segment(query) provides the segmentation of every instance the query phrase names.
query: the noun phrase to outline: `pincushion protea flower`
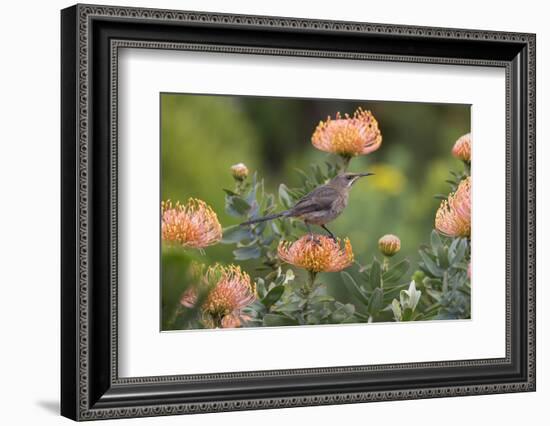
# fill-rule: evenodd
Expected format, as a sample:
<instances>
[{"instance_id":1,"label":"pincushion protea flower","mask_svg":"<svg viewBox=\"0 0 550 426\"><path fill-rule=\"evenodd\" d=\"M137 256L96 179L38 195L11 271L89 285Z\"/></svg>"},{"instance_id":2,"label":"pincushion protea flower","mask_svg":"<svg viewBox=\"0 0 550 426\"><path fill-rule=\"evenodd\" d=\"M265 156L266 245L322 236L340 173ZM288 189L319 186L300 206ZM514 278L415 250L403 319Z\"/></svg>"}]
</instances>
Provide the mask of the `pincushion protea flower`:
<instances>
[{"instance_id":1,"label":"pincushion protea flower","mask_svg":"<svg viewBox=\"0 0 550 426\"><path fill-rule=\"evenodd\" d=\"M335 272L343 270L352 264L354 257L351 244L348 238L345 239L343 249L339 240L335 241L333 239L323 235L307 235L294 242L281 241L278 247L278 254L281 259L286 262L314 273L323 272Z\"/></svg>"},{"instance_id":2,"label":"pincushion protea flower","mask_svg":"<svg viewBox=\"0 0 550 426\"><path fill-rule=\"evenodd\" d=\"M399 252L401 247L401 243L400 239L396 236L392 234L386 234L379 239L378 244L379 249L381 253L385 256L390 257L394 255Z\"/></svg>"},{"instance_id":3,"label":"pincushion protea flower","mask_svg":"<svg viewBox=\"0 0 550 426\"><path fill-rule=\"evenodd\" d=\"M452 155L458 159L467 162L471 162L471 134L469 133L460 137L455 143L452 149Z\"/></svg>"},{"instance_id":4,"label":"pincushion protea flower","mask_svg":"<svg viewBox=\"0 0 550 426\"><path fill-rule=\"evenodd\" d=\"M255 285L247 273L241 270L239 266L232 265L226 266L217 264L208 268L204 274L199 278L197 287L187 291L181 296L180 303L184 306L189 308L195 306L197 302L197 290L201 287L209 293L200 308L205 316L205 320L214 327L231 328L235 328L240 326L242 321L249 318L242 313L242 309L254 302L257 299ZM196 274L195 270L192 274Z\"/></svg>"},{"instance_id":5,"label":"pincushion protea flower","mask_svg":"<svg viewBox=\"0 0 550 426\"><path fill-rule=\"evenodd\" d=\"M181 205L178 201L174 206L170 200L161 203L162 221L161 229L163 241L173 244L178 244L185 247L198 248L202 248L216 243L220 241L222 237L222 228L219 222L216 214L204 201L192 198L190 198L186 205Z\"/></svg>"},{"instance_id":6,"label":"pincushion protea flower","mask_svg":"<svg viewBox=\"0 0 550 426\"><path fill-rule=\"evenodd\" d=\"M370 111L366 111L360 108L358 108L351 118L347 113L343 118L338 112L334 120L329 116L325 122L321 121L316 128L312 137L312 144L318 149L326 152L338 154L344 157L350 158L359 155L365 155L377 150L381 146L382 140L382 136L377 121Z\"/></svg>"},{"instance_id":7,"label":"pincushion protea flower","mask_svg":"<svg viewBox=\"0 0 550 426\"><path fill-rule=\"evenodd\" d=\"M436 214L435 223L435 228L444 235L451 237L469 237L471 230L471 178L468 177L461 181L455 193L449 195L448 200L443 200Z\"/></svg>"}]
</instances>

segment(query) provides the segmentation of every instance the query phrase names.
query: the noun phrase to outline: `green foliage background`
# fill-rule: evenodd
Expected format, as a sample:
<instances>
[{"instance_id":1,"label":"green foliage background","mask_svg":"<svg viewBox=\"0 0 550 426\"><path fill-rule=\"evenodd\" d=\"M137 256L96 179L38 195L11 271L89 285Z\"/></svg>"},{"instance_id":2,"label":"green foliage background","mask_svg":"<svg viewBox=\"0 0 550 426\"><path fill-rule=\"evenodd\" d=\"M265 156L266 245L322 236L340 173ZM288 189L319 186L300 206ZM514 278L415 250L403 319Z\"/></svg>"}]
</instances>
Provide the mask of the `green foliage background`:
<instances>
[{"instance_id":1,"label":"green foliage background","mask_svg":"<svg viewBox=\"0 0 550 426\"><path fill-rule=\"evenodd\" d=\"M438 203L433 194L447 194L450 186L444 182L449 176L449 170L460 170L462 166L449 152L458 137L470 131L470 105L367 101L361 102L354 101L175 94L161 94L161 198L185 202L190 196L205 200L216 212L223 227L236 224L237 220L225 213L223 188L233 188L234 182L228 167L243 161L252 172L257 171L265 180L267 191L276 194L279 184L284 183L290 187L301 185L295 168L306 170L310 163L334 162L334 157L311 146L311 136L318 122L339 112L352 114L359 106L372 111L379 123L383 138L382 148L372 154L352 160L350 171L373 171L377 175L364 179L354 186L346 212L329 226L336 235L351 238L356 259L363 263L370 262L378 254L377 241L383 234L392 233L401 237L402 249L397 258L407 257L414 266L419 260L418 247L429 240ZM232 263L234 246L219 244L206 249L201 259L203 263ZM332 294L346 299L339 274L324 274ZM255 260L239 263L253 277L257 276Z\"/></svg>"}]
</instances>

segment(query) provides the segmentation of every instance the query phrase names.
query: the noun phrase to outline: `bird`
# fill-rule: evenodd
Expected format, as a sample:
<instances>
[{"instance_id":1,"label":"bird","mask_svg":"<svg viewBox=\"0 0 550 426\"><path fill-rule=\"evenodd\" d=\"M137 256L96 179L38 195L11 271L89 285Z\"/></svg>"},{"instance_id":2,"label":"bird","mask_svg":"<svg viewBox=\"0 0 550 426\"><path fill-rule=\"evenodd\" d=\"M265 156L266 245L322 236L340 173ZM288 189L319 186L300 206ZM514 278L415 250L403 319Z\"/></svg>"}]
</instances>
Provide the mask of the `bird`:
<instances>
[{"instance_id":1,"label":"bird","mask_svg":"<svg viewBox=\"0 0 550 426\"><path fill-rule=\"evenodd\" d=\"M310 225L312 224L320 226L329 234L332 239L336 241L335 235L328 229L326 225L338 217L345 209L347 205L351 187L362 177L374 175L374 173L351 173L347 172L338 174L327 183L317 187L296 202L294 206L284 211L249 220L240 224L246 226L279 218L294 218L302 220L305 224L309 234L313 236Z\"/></svg>"}]
</instances>

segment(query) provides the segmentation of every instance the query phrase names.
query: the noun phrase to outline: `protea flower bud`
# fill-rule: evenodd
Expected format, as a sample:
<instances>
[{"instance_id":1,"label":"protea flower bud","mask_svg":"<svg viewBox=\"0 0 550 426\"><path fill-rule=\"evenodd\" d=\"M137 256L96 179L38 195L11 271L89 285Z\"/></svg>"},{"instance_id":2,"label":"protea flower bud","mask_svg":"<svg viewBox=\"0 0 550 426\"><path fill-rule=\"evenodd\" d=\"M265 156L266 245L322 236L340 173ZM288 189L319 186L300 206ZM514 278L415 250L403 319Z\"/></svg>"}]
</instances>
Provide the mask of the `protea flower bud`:
<instances>
[{"instance_id":1,"label":"protea flower bud","mask_svg":"<svg viewBox=\"0 0 550 426\"><path fill-rule=\"evenodd\" d=\"M400 239L396 236L392 234L386 234L379 239L378 244L379 249L382 254L387 257L390 257L394 255L399 252L401 247L401 243Z\"/></svg>"},{"instance_id":2,"label":"protea flower bud","mask_svg":"<svg viewBox=\"0 0 550 426\"><path fill-rule=\"evenodd\" d=\"M465 162L471 162L471 134L469 133L460 137L455 143L452 149L452 155L458 159Z\"/></svg>"},{"instance_id":3,"label":"protea flower bud","mask_svg":"<svg viewBox=\"0 0 550 426\"><path fill-rule=\"evenodd\" d=\"M186 205L182 205L178 202L174 206L170 200L161 203L162 221L161 228L163 241L172 244L178 244L184 247L201 248L214 244L220 241L222 237L222 228L219 222L216 214L204 201L192 198L190 198Z\"/></svg>"},{"instance_id":4,"label":"protea flower bud","mask_svg":"<svg viewBox=\"0 0 550 426\"><path fill-rule=\"evenodd\" d=\"M349 158L359 155L366 155L376 150L381 146L382 140L382 136L377 121L370 111L366 111L360 108L350 117L347 113L343 118L338 112L334 120L329 116L325 122L321 121L316 128L312 137L312 144L319 150L340 155L344 157Z\"/></svg>"},{"instance_id":5,"label":"protea flower bud","mask_svg":"<svg viewBox=\"0 0 550 426\"><path fill-rule=\"evenodd\" d=\"M333 239L323 235L305 235L295 242L281 241L278 247L278 254L281 259L286 262L314 273L323 272L335 272L343 270L353 263L354 257L351 244L348 238L345 239L343 249L339 240L335 241Z\"/></svg>"},{"instance_id":6,"label":"protea flower bud","mask_svg":"<svg viewBox=\"0 0 550 426\"><path fill-rule=\"evenodd\" d=\"M249 171L247 167L244 163L239 163L234 165L230 167L232 174L232 175L235 180L242 181L248 177Z\"/></svg>"}]
</instances>

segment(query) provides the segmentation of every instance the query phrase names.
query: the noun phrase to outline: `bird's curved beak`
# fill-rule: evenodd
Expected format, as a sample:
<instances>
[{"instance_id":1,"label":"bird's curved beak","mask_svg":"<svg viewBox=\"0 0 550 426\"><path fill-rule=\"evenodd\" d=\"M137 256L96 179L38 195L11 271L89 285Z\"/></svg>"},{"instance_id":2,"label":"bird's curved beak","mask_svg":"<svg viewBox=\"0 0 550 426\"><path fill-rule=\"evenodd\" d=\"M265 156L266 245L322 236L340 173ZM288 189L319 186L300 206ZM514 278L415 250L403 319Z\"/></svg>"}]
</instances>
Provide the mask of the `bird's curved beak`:
<instances>
[{"instance_id":1,"label":"bird's curved beak","mask_svg":"<svg viewBox=\"0 0 550 426\"><path fill-rule=\"evenodd\" d=\"M359 173L355 174L353 181L350 183L352 184L356 183L360 178L368 176L374 175L374 173L367 172L365 173Z\"/></svg>"}]
</instances>

